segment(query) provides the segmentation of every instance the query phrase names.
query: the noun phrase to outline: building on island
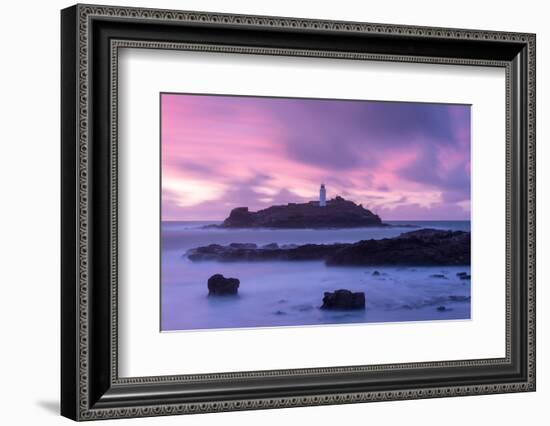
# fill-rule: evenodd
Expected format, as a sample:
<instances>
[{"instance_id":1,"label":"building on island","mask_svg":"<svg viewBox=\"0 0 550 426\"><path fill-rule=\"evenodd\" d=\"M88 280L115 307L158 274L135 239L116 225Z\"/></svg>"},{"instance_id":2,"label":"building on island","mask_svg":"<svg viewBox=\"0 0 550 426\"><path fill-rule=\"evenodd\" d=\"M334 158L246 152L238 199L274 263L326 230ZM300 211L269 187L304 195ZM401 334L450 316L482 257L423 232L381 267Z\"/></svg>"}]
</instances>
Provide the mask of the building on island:
<instances>
[{"instance_id":1,"label":"building on island","mask_svg":"<svg viewBox=\"0 0 550 426\"><path fill-rule=\"evenodd\" d=\"M326 206L326 191L324 183L323 185L322 183L320 187L319 206L322 207Z\"/></svg>"}]
</instances>

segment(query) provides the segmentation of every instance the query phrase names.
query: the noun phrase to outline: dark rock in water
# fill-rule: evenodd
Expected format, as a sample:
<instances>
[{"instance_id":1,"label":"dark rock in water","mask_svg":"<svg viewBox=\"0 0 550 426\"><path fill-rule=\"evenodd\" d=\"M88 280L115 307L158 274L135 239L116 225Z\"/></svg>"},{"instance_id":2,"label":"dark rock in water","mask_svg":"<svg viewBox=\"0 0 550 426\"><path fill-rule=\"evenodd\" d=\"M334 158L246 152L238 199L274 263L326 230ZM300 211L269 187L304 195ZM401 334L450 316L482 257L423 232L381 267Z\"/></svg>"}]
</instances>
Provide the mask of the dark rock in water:
<instances>
[{"instance_id":1,"label":"dark rock in water","mask_svg":"<svg viewBox=\"0 0 550 426\"><path fill-rule=\"evenodd\" d=\"M451 295L450 297L449 295L449 300L453 302L470 302L471 298L470 296Z\"/></svg>"},{"instance_id":2,"label":"dark rock in water","mask_svg":"<svg viewBox=\"0 0 550 426\"><path fill-rule=\"evenodd\" d=\"M328 201L325 207L319 206L319 201L311 201L307 203L292 203L274 206L255 212L249 211L248 207L239 207L232 210L220 227L227 228L289 228L293 229L306 228L349 228L371 226L384 226L380 218L364 207L341 197L337 197Z\"/></svg>"},{"instance_id":3,"label":"dark rock in water","mask_svg":"<svg viewBox=\"0 0 550 426\"><path fill-rule=\"evenodd\" d=\"M372 276L380 276L380 272L376 270L372 272Z\"/></svg>"},{"instance_id":4,"label":"dark rock in water","mask_svg":"<svg viewBox=\"0 0 550 426\"><path fill-rule=\"evenodd\" d=\"M445 279L449 279L443 274L434 274L430 275L430 278Z\"/></svg>"},{"instance_id":5,"label":"dark rock in water","mask_svg":"<svg viewBox=\"0 0 550 426\"><path fill-rule=\"evenodd\" d=\"M452 265L470 265L470 233L461 231L445 231L429 229L420 230L404 233L396 237L377 240L365 240L354 243L312 244L282 246L258 247L254 244L246 244L233 243L227 246L216 244L189 249L186 255L192 261L214 260L221 261L262 261L279 260L290 261L313 260L324 260L328 266L350 266L411 265L431 266Z\"/></svg>"},{"instance_id":6,"label":"dark rock in water","mask_svg":"<svg viewBox=\"0 0 550 426\"><path fill-rule=\"evenodd\" d=\"M226 278L220 274L215 274L208 279L208 283L209 295L221 296L226 295L235 295L237 294L240 282L237 278Z\"/></svg>"},{"instance_id":7,"label":"dark rock in water","mask_svg":"<svg viewBox=\"0 0 550 426\"><path fill-rule=\"evenodd\" d=\"M213 260L230 262L237 261L259 261L282 260L292 261L309 260L322 260L332 253L336 250L345 246L345 244L333 244L329 245L317 244L307 244L299 246L284 246L276 248L272 247L268 248L263 247L259 248L234 243L227 246L223 246L216 244L194 248L187 251L186 256L193 261L206 261Z\"/></svg>"},{"instance_id":8,"label":"dark rock in water","mask_svg":"<svg viewBox=\"0 0 550 426\"><path fill-rule=\"evenodd\" d=\"M286 312L279 310L278 309L275 313L275 315L286 315Z\"/></svg>"},{"instance_id":9,"label":"dark rock in water","mask_svg":"<svg viewBox=\"0 0 550 426\"><path fill-rule=\"evenodd\" d=\"M199 228L200 229L218 229L219 227L219 225L215 224L207 224L209 225L205 225Z\"/></svg>"},{"instance_id":10,"label":"dark rock in water","mask_svg":"<svg viewBox=\"0 0 550 426\"><path fill-rule=\"evenodd\" d=\"M401 234L397 237L378 240L364 240L347 246L335 251L326 258L327 265L342 266L390 265L426 266L445 265L470 265L470 233L462 231L445 231L430 229L422 229Z\"/></svg>"},{"instance_id":11,"label":"dark rock in water","mask_svg":"<svg viewBox=\"0 0 550 426\"><path fill-rule=\"evenodd\" d=\"M326 292L324 293L322 309L343 310L365 310L365 296L364 292L353 292L343 289L332 292Z\"/></svg>"},{"instance_id":12,"label":"dark rock in water","mask_svg":"<svg viewBox=\"0 0 550 426\"><path fill-rule=\"evenodd\" d=\"M303 304L299 305L296 305L291 308L300 312L307 312L312 310L315 308L311 305L307 304Z\"/></svg>"},{"instance_id":13,"label":"dark rock in water","mask_svg":"<svg viewBox=\"0 0 550 426\"><path fill-rule=\"evenodd\" d=\"M471 275L466 272L460 272L456 274L459 279L464 280L469 280L471 279Z\"/></svg>"},{"instance_id":14,"label":"dark rock in water","mask_svg":"<svg viewBox=\"0 0 550 426\"><path fill-rule=\"evenodd\" d=\"M221 260L220 257L223 253L227 251L227 247L217 244L210 244L210 245L188 250L186 253L187 258L193 261L202 260Z\"/></svg>"},{"instance_id":15,"label":"dark rock in water","mask_svg":"<svg viewBox=\"0 0 550 426\"><path fill-rule=\"evenodd\" d=\"M444 306L438 306L436 309L441 312L447 311L447 308Z\"/></svg>"}]
</instances>

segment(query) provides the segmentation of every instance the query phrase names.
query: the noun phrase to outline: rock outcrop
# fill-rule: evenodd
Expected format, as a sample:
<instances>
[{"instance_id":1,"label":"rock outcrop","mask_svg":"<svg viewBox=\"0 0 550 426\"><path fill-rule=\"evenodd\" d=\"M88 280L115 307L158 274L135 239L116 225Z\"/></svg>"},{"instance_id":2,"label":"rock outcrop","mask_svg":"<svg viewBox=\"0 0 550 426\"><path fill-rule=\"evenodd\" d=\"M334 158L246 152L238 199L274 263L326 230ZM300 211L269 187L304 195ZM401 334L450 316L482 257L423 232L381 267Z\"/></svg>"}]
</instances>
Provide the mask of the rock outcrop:
<instances>
[{"instance_id":1,"label":"rock outcrop","mask_svg":"<svg viewBox=\"0 0 550 426\"><path fill-rule=\"evenodd\" d=\"M347 246L347 244L332 244L328 245L320 244L308 244L297 246L270 248L261 247L252 248L236 247L235 244L224 246L217 244L212 244L191 249L185 254L191 261L220 261L224 262L247 261L263 261L278 260L293 261L316 260L323 260L339 249Z\"/></svg>"},{"instance_id":2,"label":"rock outcrop","mask_svg":"<svg viewBox=\"0 0 550 426\"><path fill-rule=\"evenodd\" d=\"M285 246L271 245L259 247L254 244L238 244L234 243L227 246L215 244L190 249L185 255L192 261L206 261L210 260L231 262L238 261L262 261L279 260L290 261L313 260L323 260L329 266L378 266L396 265L407 266L470 265L470 233L462 231L446 231L430 229L423 229L405 233L393 238L364 240L354 243L314 244L307 244L295 246ZM470 279L465 276L460 279Z\"/></svg>"},{"instance_id":3,"label":"rock outcrop","mask_svg":"<svg viewBox=\"0 0 550 426\"><path fill-rule=\"evenodd\" d=\"M341 289L333 292L326 292L324 293L322 309L327 310L365 310L365 292L352 292L345 289Z\"/></svg>"},{"instance_id":4,"label":"rock outcrop","mask_svg":"<svg viewBox=\"0 0 550 426\"><path fill-rule=\"evenodd\" d=\"M208 279L208 284L209 296L214 296L237 295L240 283L239 279L234 278L226 278L220 274L215 274Z\"/></svg>"},{"instance_id":5,"label":"rock outcrop","mask_svg":"<svg viewBox=\"0 0 550 426\"><path fill-rule=\"evenodd\" d=\"M341 266L396 265L421 266L452 265L470 265L470 233L462 231L445 231L430 229L421 229L421 230L404 233L397 237L378 240L365 240L352 244L337 251L326 259L327 265Z\"/></svg>"},{"instance_id":6,"label":"rock outcrop","mask_svg":"<svg viewBox=\"0 0 550 426\"><path fill-rule=\"evenodd\" d=\"M320 207L318 201L313 201L306 203L290 203L286 205L278 205L254 212L249 211L248 207L239 207L232 210L230 214L219 227L226 228L288 228L292 229L307 228L317 229L322 228L349 228L375 226L384 226L380 218L364 207L341 197L337 197L328 201L326 206Z\"/></svg>"}]
</instances>

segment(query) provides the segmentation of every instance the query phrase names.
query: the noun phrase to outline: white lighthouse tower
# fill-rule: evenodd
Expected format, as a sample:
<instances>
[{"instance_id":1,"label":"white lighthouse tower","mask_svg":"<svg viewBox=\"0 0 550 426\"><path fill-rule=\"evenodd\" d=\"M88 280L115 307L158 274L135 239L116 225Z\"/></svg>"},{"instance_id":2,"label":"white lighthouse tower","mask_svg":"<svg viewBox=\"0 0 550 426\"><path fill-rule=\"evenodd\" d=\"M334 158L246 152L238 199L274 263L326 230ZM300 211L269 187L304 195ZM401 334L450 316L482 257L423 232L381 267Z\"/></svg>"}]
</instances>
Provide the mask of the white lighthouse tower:
<instances>
[{"instance_id":1,"label":"white lighthouse tower","mask_svg":"<svg viewBox=\"0 0 550 426\"><path fill-rule=\"evenodd\" d=\"M319 207L325 207L326 205L326 191L324 183L320 186Z\"/></svg>"}]
</instances>

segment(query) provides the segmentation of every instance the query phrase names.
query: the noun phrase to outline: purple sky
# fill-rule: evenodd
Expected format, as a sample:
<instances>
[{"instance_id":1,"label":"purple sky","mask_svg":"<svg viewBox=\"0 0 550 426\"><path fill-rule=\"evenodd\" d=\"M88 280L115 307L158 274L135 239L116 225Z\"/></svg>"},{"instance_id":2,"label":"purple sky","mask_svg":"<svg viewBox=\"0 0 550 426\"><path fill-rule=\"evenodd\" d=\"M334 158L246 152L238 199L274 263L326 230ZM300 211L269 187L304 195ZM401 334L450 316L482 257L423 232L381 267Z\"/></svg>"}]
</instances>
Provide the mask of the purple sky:
<instances>
[{"instance_id":1,"label":"purple sky","mask_svg":"<svg viewBox=\"0 0 550 426\"><path fill-rule=\"evenodd\" d=\"M327 184L327 199L339 195L368 207L386 220L468 220L470 216L470 107L465 105L354 101L163 94L161 98L162 108L162 220L222 220L234 207L247 206L252 210L290 202L302 202L317 199L320 182Z\"/></svg>"}]
</instances>

